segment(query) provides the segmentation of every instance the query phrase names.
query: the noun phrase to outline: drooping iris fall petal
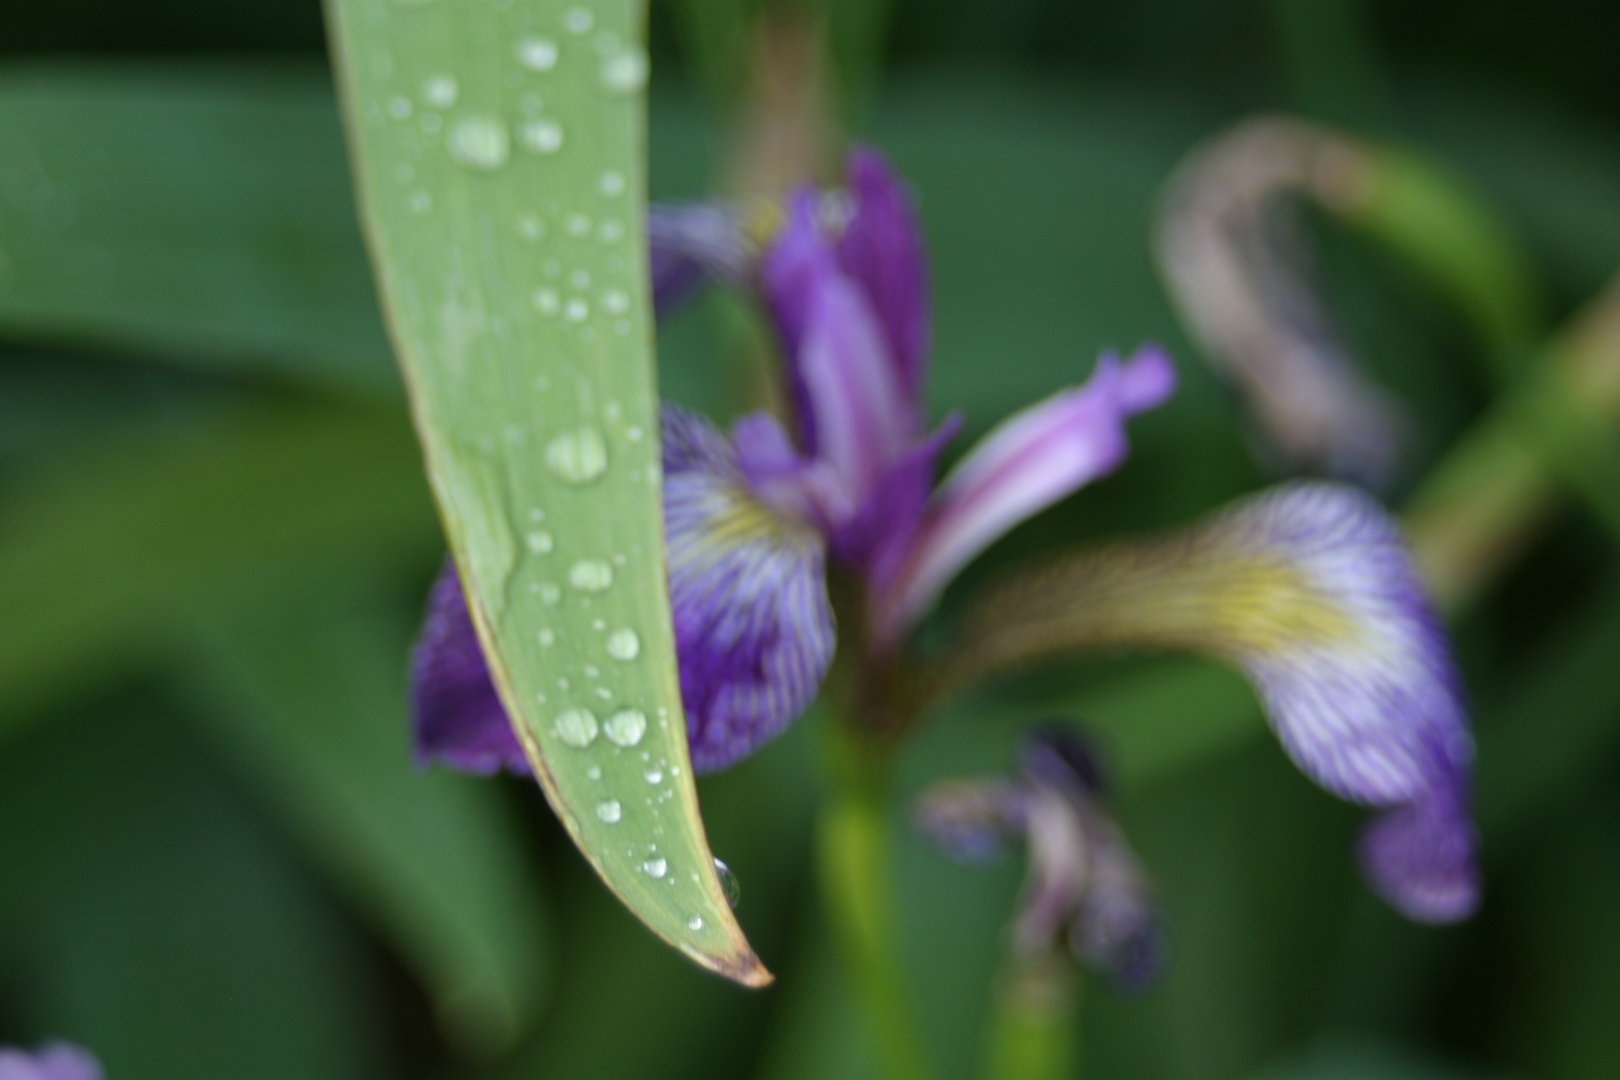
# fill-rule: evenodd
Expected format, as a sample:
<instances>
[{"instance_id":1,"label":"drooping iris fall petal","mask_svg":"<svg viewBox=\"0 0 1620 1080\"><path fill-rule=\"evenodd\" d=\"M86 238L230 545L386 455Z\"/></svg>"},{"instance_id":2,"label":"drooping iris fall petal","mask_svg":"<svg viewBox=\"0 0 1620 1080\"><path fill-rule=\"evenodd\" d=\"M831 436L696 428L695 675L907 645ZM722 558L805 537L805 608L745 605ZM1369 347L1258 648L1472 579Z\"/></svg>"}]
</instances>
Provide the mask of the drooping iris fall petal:
<instances>
[{"instance_id":1,"label":"drooping iris fall petal","mask_svg":"<svg viewBox=\"0 0 1620 1080\"><path fill-rule=\"evenodd\" d=\"M1080 554L1015 579L993 593L971 618L962 649L959 678L1079 647L1134 645L1195 651L1227 659L1246 673L1287 753L1316 783L1345 799L1385 810L1362 837L1362 864L1373 886L1404 914L1423 921L1448 922L1469 915L1479 899L1474 830L1467 810L1471 744L1460 686L1441 627L1394 522L1375 501L1352 487L1300 482L1239 502L1189 530L1160 539Z\"/></svg>"},{"instance_id":2,"label":"drooping iris fall petal","mask_svg":"<svg viewBox=\"0 0 1620 1080\"><path fill-rule=\"evenodd\" d=\"M464 592L453 563L448 558L430 592L423 626L412 655L411 683L416 757L421 764L437 761L467 772L489 774L504 769L526 774L530 767L497 693L468 610Z\"/></svg>"},{"instance_id":3,"label":"drooping iris fall petal","mask_svg":"<svg viewBox=\"0 0 1620 1080\"><path fill-rule=\"evenodd\" d=\"M670 594L692 762L700 770L724 768L780 732L814 699L834 650L834 625L824 577L824 540L814 529L762 501L747 481L733 444L701 417L667 405L664 412L664 500Z\"/></svg>"}]
</instances>

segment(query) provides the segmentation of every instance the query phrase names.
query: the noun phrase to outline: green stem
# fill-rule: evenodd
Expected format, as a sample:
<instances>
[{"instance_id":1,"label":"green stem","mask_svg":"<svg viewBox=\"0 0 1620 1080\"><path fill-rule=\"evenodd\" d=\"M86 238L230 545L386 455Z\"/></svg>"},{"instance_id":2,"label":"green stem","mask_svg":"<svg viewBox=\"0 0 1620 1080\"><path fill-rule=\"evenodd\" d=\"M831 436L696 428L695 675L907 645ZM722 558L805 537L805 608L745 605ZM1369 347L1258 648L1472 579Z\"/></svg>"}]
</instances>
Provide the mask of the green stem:
<instances>
[{"instance_id":1,"label":"green stem","mask_svg":"<svg viewBox=\"0 0 1620 1080\"><path fill-rule=\"evenodd\" d=\"M832 933L860 1001L861 1010L886 1075L891 1080L929 1080L932 1074L907 1000L898 952L890 874L891 861L884 808L887 789L888 753L847 731L835 730L831 755L831 790L818 819L817 853L821 893Z\"/></svg>"},{"instance_id":2,"label":"green stem","mask_svg":"<svg viewBox=\"0 0 1620 1080\"><path fill-rule=\"evenodd\" d=\"M996 988L990 1020L984 1073L986 1080L1071 1080L1078 1076L1079 1039L1078 1002L1083 981L1071 960L1060 955L1017 959Z\"/></svg>"}]
</instances>

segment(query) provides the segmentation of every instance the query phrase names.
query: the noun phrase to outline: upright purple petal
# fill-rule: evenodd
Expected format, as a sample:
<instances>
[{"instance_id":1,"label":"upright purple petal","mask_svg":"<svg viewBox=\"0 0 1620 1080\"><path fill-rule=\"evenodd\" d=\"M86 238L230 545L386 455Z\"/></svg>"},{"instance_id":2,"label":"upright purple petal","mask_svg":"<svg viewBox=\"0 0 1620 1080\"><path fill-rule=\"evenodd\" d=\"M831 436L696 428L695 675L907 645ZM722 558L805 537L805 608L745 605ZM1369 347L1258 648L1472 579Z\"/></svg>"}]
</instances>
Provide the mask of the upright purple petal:
<instances>
[{"instance_id":1,"label":"upright purple petal","mask_svg":"<svg viewBox=\"0 0 1620 1080\"><path fill-rule=\"evenodd\" d=\"M764 504L749 486L731 442L700 417L666 405L663 422L665 522L670 592L692 763L699 770L716 770L734 762L777 734L812 701L830 662L834 645L833 619L824 581L824 542L814 529Z\"/></svg>"},{"instance_id":2,"label":"upright purple petal","mask_svg":"<svg viewBox=\"0 0 1620 1080\"><path fill-rule=\"evenodd\" d=\"M438 761L467 772L490 774L505 768L515 773L529 772L528 762L497 694L469 613L462 586L453 563L448 560L430 592L425 620L412 657L412 697L414 734L418 762Z\"/></svg>"},{"instance_id":3,"label":"upright purple petal","mask_svg":"<svg viewBox=\"0 0 1620 1080\"><path fill-rule=\"evenodd\" d=\"M1123 423L1131 416L1161 403L1174 391L1175 374L1168 356L1157 347L1143 347L1124 363L1105 355L1086 385L1059 393L1009 418L990 433L947 477L905 555L891 575L873 590L877 601L874 614L881 636L893 639L931 606L948 581L971 559L1011 527L1117 467L1127 452Z\"/></svg>"},{"instance_id":4,"label":"upright purple petal","mask_svg":"<svg viewBox=\"0 0 1620 1080\"><path fill-rule=\"evenodd\" d=\"M47 1046L32 1054L20 1050L0 1048L0 1080L103 1080L103 1073L96 1059L86 1051L67 1044L59 1043Z\"/></svg>"},{"instance_id":5,"label":"upright purple petal","mask_svg":"<svg viewBox=\"0 0 1620 1080\"><path fill-rule=\"evenodd\" d=\"M902 384L910 400L920 406L924 390L930 331L929 283L923 243L910 201L886 160L875 150L861 147L850 154L846 177L855 205L854 213L837 245L837 254L842 270L860 284L880 320Z\"/></svg>"}]
</instances>

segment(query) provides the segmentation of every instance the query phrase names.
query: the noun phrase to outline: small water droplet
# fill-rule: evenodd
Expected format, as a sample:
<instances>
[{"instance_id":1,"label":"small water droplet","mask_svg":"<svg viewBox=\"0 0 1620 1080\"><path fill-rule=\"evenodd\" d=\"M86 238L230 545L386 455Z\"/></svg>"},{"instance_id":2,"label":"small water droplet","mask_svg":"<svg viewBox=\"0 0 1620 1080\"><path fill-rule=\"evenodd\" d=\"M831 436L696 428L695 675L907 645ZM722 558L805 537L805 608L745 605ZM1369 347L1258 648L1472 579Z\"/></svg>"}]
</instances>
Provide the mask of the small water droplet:
<instances>
[{"instance_id":1,"label":"small water droplet","mask_svg":"<svg viewBox=\"0 0 1620 1080\"><path fill-rule=\"evenodd\" d=\"M642 865L642 870L653 878L662 878L667 871L667 860L661 857L645 860Z\"/></svg>"},{"instance_id":2,"label":"small water droplet","mask_svg":"<svg viewBox=\"0 0 1620 1080\"><path fill-rule=\"evenodd\" d=\"M549 628L542 628L538 633L538 638L539 644L543 647L550 647L555 643L556 637L555 632Z\"/></svg>"},{"instance_id":3,"label":"small water droplet","mask_svg":"<svg viewBox=\"0 0 1620 1080\"><path fill-rule=\"evenodd\" d=\"M559 434L547 445L544 454L547 467L561 479L571 484L585 484L599 477L607 467L606 445L601 434L596 428L587 426Z\"/></svg>"},{"instance_id":4,"label":"small water droplet","mask_svg":"<svg viewBox=\"0 0 1620 1080\"><path fill-rule=\"evenodd\" d=\"M390 99L387 108L389 115L397 120L403 120L409 118L413 110L411 102L403 96L397 96Z\"/></svg>"},{"instance_id":5,"label":"small water droplet","mask_svg":"<svg viewBox=\"0 0 1620 1080\"><path fill-rule=\"evenodd\" d=\"M602 222L598 229L598 239L605 243L614 243L624 236L624 224L617 220L607 220Z\"/></svg>"},{"instance_id":6,"label":"small water droplet","mask_svg":"<svg viewBox=\"0 0 1620 1080\"><path fill-rule=\"evenodd\" d=\"M571 236L582 237L589 233L591 226L591 219L585 215L576 213L570 215L565 219L564 228Z\"/></svg>"},{"instance_id":7,"label":"small water droplet","mask_svg":"<svg viewBox=\"0 0 1620 1080\"><path fill-rule=\"evenodd\" d=\"M585 665L583 669L585 675L589 678L595 679L600 677L600 669L593 665Z\"/></svg>"},{"instance_id":8,"label":"small water droplet","mask_svg":"<svg viewBox=\"0 0 1620 1080\"><path fill-rule=\"evenodd\" d=\"M569 572L569 582L576 589L586 592L597 592L605 590L612 584L613 572L608 563L595 559L587 559L574 563Z\"/></svg>"},{"instance_id":9,"label":"small water droplet","mask_svg":"<svg viewBox=\"0 0 1620 1080\"><path fill-rule=\"evenodd\" d=\"M543 603L549 606L555 605L559 602L561 595L560 588L556 585L548 582L540 584L538 592Z\"/></svg>"},{"instance_id":10,"label":"small water droplet","mask_svg":"<svg viewBox=\"0 0 1620 1080\"><path fill-rule=\"evenodd\" d=\"M609 170L601 175L598 186L602 194L611 197L621 195L626 190L626 180L624 174L615 170Z\"/></svg>"},{"instance_id":11,"label":"small water droplet","mask_svg":"<svg viewBox=\"0 0 1620 1080\"><path fill-rule=\"evenodd\" d=\"M689 930L696 932L702 929L704 925L704 919L699 915L695 914L689 917L686 924Z\"/></svg>"},{"instance_id":12,"label":"small water droplet","mask_svg":"<svg viewBox=\"0 0 1620 1080\"><path fill-rule=\"evenodd\" d=\"M644 771L644 780L650 784L656 784L661 782L663 778L663 773L661 769L654 768Z\"/></svg>"},{"instance_id":13,"label":"small water droplet","mask_svg":"<svg viewBox=\"0 0 1620 1080\"><path fill-rule=\"evenodd\" d=\"M554 68L559 58L559 49L554 41L544 38L533 37L521 39L517 44L517 54L520 64L533 71L544 72Z\"/></svg>"},{"instance_id":14,"label":"small water droplet","mask_svg":"<svg viewBox=\"0 0 1620 1080\"><path fill-rule=\"evenodd\" d=\"M430 105L442 108L452 105L458 96L459 86L455 78L448 75L437 75L427 79L422 86L422 96L424 101Z\"/></svg>"},{"instance_id":15,"label":"small water droplet","mask_svg":"<svg viewBox=\"0 0 1620 1080\"><path fill-rule=\"evenodd\" d=\"M627 440L634 442L639 441L643 438L644 434L643 430L638 426L632 426L627 428L625 433Z\"/></svg>"},{"instance_id":16,"label":"small water droplet","mask_svg":"<svg viewBox=\"0 0 1620 1080\"><path fill-rule=\"evenodd\" d=\"M629 297L623 290L609 290L602 294L601 301L605 310L616 315L625 313L629 307Z\"/></svg>"},{"instance_id":17,"label":"small water droplet","mask_svg":"<svg viewBox=\"0 0 1620 1080\"><path fill-rule=\"evenodd\" d=\"M611 701L613 695L607 688L598 687L595 692L598 697L605 701Z\"/></svg>"},{"instance_id":18,"label":"small water droplet","mask_svg":"<svg viewBox=\"0 0 1620 1080\"><path fill-rule=\"evenodd\" d=\"M601 72L602 84L611 91L618 93L632 93L644 88L648 75L648 61L645 53L637 49L627 49L603 61Z\"/></svg>"},{"instance_id":19,"label":"small water droplet","mask_svg":"<svg viewBox=\"0 0 1620 1080\"><path fill-rule=\"evenodd\" d=\"M717 857L713 860L715 870L720 882L723 894L729 906L734 909L739 905L741 897L741 888L740 883L736 876L725 862Z\"/></svg>"},{"instance_id":20,"label":"small water droplet","mask_svg":"<svg viewBox=\"0 0 1620 1080\"><path fill-rule=\"evenodd\" d=\"M529 150L543 154L549 154L559 150L563 143L564 133L559 123L553 120L541 118L524 122L518 126L518 137L521 144Z\"/></svg>"},{"instance_id":21,"label":"small water droplet","mask_svg":"<svg viewBox=\"0 0 1620 1080\"><path fill-rule=\"evenodd\" d=\"M395 170L395 177L398 182L403 183L408 183L414 180L416 176L416 171L414 166L409 163L401 163Z\"/></svg>"},{"instance_id":22,"label":"small water droplet","mask_svg":"<svg viewBox=\"0 0 1620 1080\"><path fill-rule=\"evenodd\" d=\"M442 124L442 120L438 113L426 112L421 117L419 122L423 131L430 133L434 133L438 131Z\"/></svg>"},{"instance_id":23,"label":"small water droplet","mask_svg":"<svg viewBox=\"0 0 1620 1080\"><path fill-rule=\"evenodd\" d=\"M585 300L578 298L572 298L565 305L563 311L564 318L571 322L578 323L585 321L589 315L589 305Z\"/></svg>"},{"instance_id":24,"label":"small water droplet","mask_svg":"<svg viewBox=\"0 0 1620 1080\"><path fill-rule=\"evenodd\" d=\"M543 287L534 291L531 296L532 303L541 313L549 316L558 314L561 304L560 296L554 288Z\"/></svg>"},{"instance_id":25,"label":"small water droplet","mask_svg":"<svg viewBox=\"0 0 1620 1080\"><path fill-rule=\"evenodd\" d=\"M587 777L593 781L600 780L602 775L602 771L599 765L592 765L587 768L586 773Z\"/></svg>"},{"instance_id":26,"label":"small water droplet","mask_svg":"<svg viewBox=\"0 0 1620 1080\"><path fill-rule=\"evenodd\" d=\"M471 115L458 121L447 136L447 146L452 157L459 163L470 168L489 171L497 169L507 161L510 150L510 140L506 127L498 121L487 116Z\"/></svg>"},{"instance_id":27,"label":"small water droplet","mask_svg":"<svg viewBox=\"0 0 1620 1080\"><path fill-rule=\"evenodd\" d=\"M588 746L597 736L599 729L597 718L588 709L575 708L564 711L554 719L554 731L561 740L569 745L580 748Z\"/></svg>"},{"instance_id":28,"label":"small water droplet","mask_svg":"<svg viewBox=\"0 0 1620 1080\"><path fill-rule=\"evenodd\" d=\"M527 240L537 241L543 238L545 233L545 225L539 218L533 215L523 215L518 219L517 226L519 234Z\"/></svg>"},{"instance_id":29,"label":"small water droplet","mask_svg":"<svg viewBox=\"0 0 1620 1080\"><path fill-rule=\"evenodd\" d=\"M582 269L579 269L572 272L570 276L570 282L574 287L583 289L589 286L591 278L589 272Z\"/></svg>"},{"instance_id":30,"label":"small water droplet","mask_svg":"<svg viewBox=\"0 0 1620 1080\"><path fill-rule=\"evenodd\" d=\"M554 548L554 537L548 532L541 529L527 533L526 542L531 552L542 555L550 553Z\"/></svg>"},{"instance_id":31,"label":"small water droplet","mask_svg":"<svg viewBox=\"0 0 1620 1080\"><path fill-rule=\"evenodd\" d=\"M605 823L612 824L620 821L622 814L622 808L620 802L614 799L608 799L597 804L596 813L599 819Z\"/></svg>"},{"instance_id":32,"label":"small water droplet","mask_svg":"<svg viewBox=\"0 0 1620 1080\"><path fill-rule=\"evenodd\" d=\"M594 17L591 11L582 7L573 7L566 12L564 18L564 25L571 32L577 34L587 33L594 26Z\"/></svg>"},{"instance_id":33,"label":"small water droplet","mask_svg":"<svg viewBox=\"0 0 1620 1080\"><path fill-rule=\"evenodd\" d=\"M432 209L432 196L425 190L419 190L412 193L407 200L407 209L414 214L423 214Z\"/></svg>"},{"instance_id":34,"label":"small water droplet","mask_svg":"<svg viewBox=\"0 0 1620 1080\"><path fill-rule=\"evenodd\" d=\"M639 637L633 629L623 628L614 631L608 638L606 642L606 649L609 655L615 659L622 661L629 661L634 659L639 655Z\"/></svg>"},{"instance_id":35,"label":"small water droplet","mask_svg":"<svg viewBox=\"0 0 1620 1080\"><path fill-rule=\"evenodd\" d=\"M604 729L608 737L616 744L625 747L638 745L645 733L647 724L645 715L638 710L624 709L616 712L606 721Z\"/></svg>"}]
</instances>

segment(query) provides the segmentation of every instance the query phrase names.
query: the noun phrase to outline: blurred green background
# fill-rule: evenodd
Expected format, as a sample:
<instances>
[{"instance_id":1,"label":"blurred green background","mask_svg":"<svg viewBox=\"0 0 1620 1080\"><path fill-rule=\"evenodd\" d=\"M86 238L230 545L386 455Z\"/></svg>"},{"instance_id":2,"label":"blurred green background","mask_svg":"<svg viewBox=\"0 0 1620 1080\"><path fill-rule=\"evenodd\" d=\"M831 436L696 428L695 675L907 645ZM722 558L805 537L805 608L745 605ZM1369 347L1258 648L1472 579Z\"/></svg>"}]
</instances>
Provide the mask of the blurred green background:
<instances>
[{"instance_id":1,"label":"blurred green background","mask_svg":"<svg viewBox=\"0 0 1620 1080\"><path fill-rule=\"evenodd\" d=\"M405 654L442 549L360 245L315 0L105 0L9 6L0 57L0 1045L65 1036L95 1049L113 1080L332 1080L441 1077L864 1080L871 1065L815 906L808 841L817 786L814 714L758 757L699 785L711 839L742 880L741 921L780 982L750 994L704 974L652 939L599 885L530 784L419 772L410 765L404 706ZM939 715L906 752L895 814L904 952L924 1030L946 1080L969 1077L1021 860L965 869L939 859L906 829L906 800L933 778L1002 769L1021 721L1059 704L1095 719L1114 740L1126 827L1161 886L1171 933L1171 972L1148 994L1120 1000L1098 985L1084 1005L1086 1075L1131 1080L1613 1078L1620 1072L1620 590L1611 536L1574 503L1454 627L1477 718L1487 904L1471 923L1441 931L1406 925L1365 892L1349 852L1359 813L1314 789L1283 758L1238 679L1184 660L1093 660L995 687ZM1134 0L905 0L842 51L853 133L889 151L919 197L936 283L935 411L964 408L970 433L1087 372L1098 348L1160 339L1179 357L1183 391L1136 426L1130 465L1002 542L975 573L1072 539L1179 522L1273 479L1253 463L1237 404L1194 358L1151 266L1148 235L1158 188L1191 145L1254 111L1292 110L1435 154L1483 193L1529 252L1553 326L1590 299L1620 264L1620 92L1612 55L1620 20L1599 0ZM1492 392L1465 327L1388 253L1318 221L1323 280L1358 352L1417 418L1409 483L1485 410ZM719 176L730 120L689 59L704 49L681 9L653 3L652 192L660 199L701 195ZM661 328L664 394L723 416L745 398L730 361L735 302L713 296Z\"/></svg>"}]
</instances>

